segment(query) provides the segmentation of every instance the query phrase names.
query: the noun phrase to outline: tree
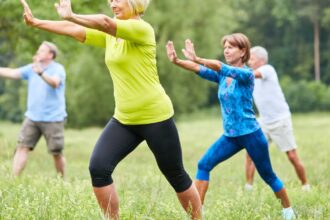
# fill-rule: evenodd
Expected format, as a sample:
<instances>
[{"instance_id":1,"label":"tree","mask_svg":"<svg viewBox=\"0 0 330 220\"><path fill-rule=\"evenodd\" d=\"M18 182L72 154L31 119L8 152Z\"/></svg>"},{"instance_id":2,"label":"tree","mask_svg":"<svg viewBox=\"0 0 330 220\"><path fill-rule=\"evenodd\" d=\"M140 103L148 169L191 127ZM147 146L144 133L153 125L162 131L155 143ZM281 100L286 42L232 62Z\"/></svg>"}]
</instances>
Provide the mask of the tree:
<instances>
[{"instance_id":1,"label":"tree","mask_svg":"<svg viewBox=\"0 0 330 220\"><path fill-rule=\"evenodd\" d=\"M317 0L295 0L295 7L296 15L301 18L301 17L305 17L309 20L312 25L313 29L313 40L314 62L314 77L316 81L320 81L321 79L320 55L320 45L321 31L321 27L322 17L326 17L327 9L328 11L330 7L330 3L329 1ZM325 24L325 18L323 21L324 21ZM277 1L280 2L282 1Z\"/></svg>"},{"instance_id":2,"label":"tree","mask_svg":"<svg viewBox=\"0 0 330 220\"><path fill-rule=\"evenodd\" d=\"M173 40L179 56L182 57L181 50L184 46L184 40L189 38L194 42L196 50L199 56L211 58L218 58L222 53L221 37L230 33L240 25L236 20L237 15L244 17L244 12L241 10L235 10L230 6L230 2L223 0L208 0L207 3L203 4L198 0L183 1L173 0L166 1L152 1L150 6L144 18L151 23L154 28L156 33L157 49L157 60L160 79L170 97L171 97L176 113L184 113L194 111L208 104L210 97L215 94L210 94L212 88L217 86L214 84L200 79L196 76L192 76L190 73L175 66L168 61L165 49L165 46L168 40Z\"/></svg>"},{"instance_id":3,"label":"tree","mask_svg":"<svg viewBox=\"0 0 330 220\"><path fill-rule=\"evenodd\" d=\"M236 0L232 1L220 0L209 0L202 4L200 0L183 1L179 0L152 0L144 18L155 28L157 47L157 61L160 80L166 91L172 100L176 114L183 114L210 105L210 99L217 100L215 92L216 88L215 84L202 80L173 65L168 61L165 50L165 45L168 40L174 40L179 56L183 56L180 51L186 38L190 38L194 43L198 55L209 58L219 58L223 61L221 41L222 36L235 32L242 32L248 36L253 45L262 45L268 49L271 61L276 67L280 76L284 74L289 76L295 81L302 79L308 81L314 78L314 65L313 48L318 48L313 39L319 39L319 53L320 79L330 85L330 37L330 2L322 0L263 0ZM104 50L82 45L71 39L28 27L24 23L22 17L22 8L19 1L5 0L0 0L0 66L6 66L17 67L30 62L33 54L43 40L52 41L58 45L61 51L57 59L65 66L67 73L67 89L66 94L69 117L68 125L77 127L93 125L103 125L112 116L114 105L113 88L109 73L104 63ZM0 118L16 120L22 118L22 113L25 109L25 83L15 83L0 79ZM89 0L72 0L74 11L81 14L101 13L110 14L111 9L106 6L106 0L99 1ZM44 19L59 19L50 1L28 0L36 17ZM317 6L320 13L316 13L318 26L311 22L315 14L311 14L308 7ZM319 36L313 37L313 30L318 30Z\"/></svg>"}]
</instances>

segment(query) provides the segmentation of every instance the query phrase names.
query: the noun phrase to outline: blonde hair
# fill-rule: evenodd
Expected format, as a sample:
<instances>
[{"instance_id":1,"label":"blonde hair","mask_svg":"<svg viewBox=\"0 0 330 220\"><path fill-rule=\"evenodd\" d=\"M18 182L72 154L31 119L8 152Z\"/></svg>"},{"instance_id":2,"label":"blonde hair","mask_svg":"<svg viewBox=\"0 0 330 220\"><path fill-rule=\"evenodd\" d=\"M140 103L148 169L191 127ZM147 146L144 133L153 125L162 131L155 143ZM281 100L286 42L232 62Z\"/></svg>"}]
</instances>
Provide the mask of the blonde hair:
<instances>
[{"instance_id":1,"label":"blonde hair","mask_svg":"<svg viewBox=\"0 0 330 220\"><path fill-rule=\"evenodd\" d=\"M47 41L43 41L42 44L42 45L46 45L49 49L50 51L53 55L53 59L55 59L59 52L59 51L56 45L53 43Z\"/></svg>"},{"instance_id":2,"label":"blonde hair","mask_svg":"<svg viewBox=\"0 0 330 220\"><path fill-rule=\"evenodd\" d=\"M228 41L232 46L237 47L242 50L244 49L245 51L245 53L243 57L242 58L243 63L245 63L249 60L250 56L250 50L251 44L247 36L241 33L232 33L234 34L227 35L222 38L222 43L223 45Z\"/></svg>"},{"instance_id":3,"label":"blonde hair","mask_svg":"<svg viewBox=\"0 0 330 220\"><path fill-rule=\"evenodd\" d=\"M128 4L133 12L133 14L137 15L141 15L142 16L146 10L150 2L150 0L127 0L128 2Z\"/></svg>"}]
</instances>

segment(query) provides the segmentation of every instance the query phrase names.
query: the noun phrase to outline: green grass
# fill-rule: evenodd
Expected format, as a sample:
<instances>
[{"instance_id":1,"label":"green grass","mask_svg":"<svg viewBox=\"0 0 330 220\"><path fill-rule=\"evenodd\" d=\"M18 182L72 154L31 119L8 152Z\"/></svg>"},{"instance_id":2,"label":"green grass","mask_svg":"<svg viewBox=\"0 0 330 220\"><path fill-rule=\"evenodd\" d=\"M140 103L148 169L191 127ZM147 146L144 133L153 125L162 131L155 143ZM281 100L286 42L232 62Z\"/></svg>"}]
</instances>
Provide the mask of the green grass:
<instances>
[{"instance_id":1,"label":"green grass","mask_svg":"<svg viewBox=\"0 0 330 220\"><path fill-rule=\"evenodd\" d=\"M0 220L34 220L45 219L50 220L101 219L100 212L92 191L88 169L88 161L93 147L102 129L98 128L91 128L79 130L66 129L65 138L65 154L67 161L67 175L64 181L56 175L52 158L47 152L44 140L40 142L35 150L30 154L27 166L20 178L13 178L11 172L12 157L15 147L20 125L6 122L0 122ZM292 204L298 214L299 219L330 219L330 179L329 175L330 163L329 156L330 114L324 113L314 114L294 115L293 121L298 147L298 152L305 165L312 188L311 192L303 193L299 182L291 165L284 154L278 151L275 146L271 145L270 150L273 167L278 176L285 182ZM172 189L158 169L153 155L144 143L118 165L113 175L120 198L121 219L170 220L186 219L186 215L180 206ZM206 197L205 208L206 219L214 220L221 219L280 219L281 206L268 186L264 184L257 174L255 181L255 190L251 192L244 191L244 162L245 152L242 151L213 170L209 190ZM181 117L177 123L182 143L185 166L192 178L195 174L197 162L208 146L212 143L222 134L221 120L218 112L211 111L206 113Z\"/></svg>"}]
</instances>

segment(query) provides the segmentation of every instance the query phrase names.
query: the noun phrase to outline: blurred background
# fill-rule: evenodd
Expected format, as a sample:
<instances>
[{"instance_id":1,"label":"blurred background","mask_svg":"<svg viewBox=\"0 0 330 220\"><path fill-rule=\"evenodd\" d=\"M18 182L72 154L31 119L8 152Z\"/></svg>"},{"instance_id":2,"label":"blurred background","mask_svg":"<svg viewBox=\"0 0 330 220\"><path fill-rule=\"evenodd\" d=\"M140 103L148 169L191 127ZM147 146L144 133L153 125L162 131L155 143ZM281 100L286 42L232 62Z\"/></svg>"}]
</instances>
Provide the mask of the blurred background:
<instances>
[{"instance_id":1,"label":"blurred background","mask_svg":"<svg viewBox=\"0 0 330 220\"><path fill-rule=\"evenodd\" d=\"M158 69L161 83L172 100L178 117L202 109L211 108L218 104L216 94L217 89L215 84L200 80L189 73L176 67L169 62L166 56L165 45L168 40L173 40L180 56L180 50L184 45L184 39L189 38L194 42L197 53L200 57L223 59L221 40L222 36L235 32L242 32L248 36L253 46L259 45L265 47L269 53L269 61L277 70L281 84L288 102L293 112L311 112L330 111L330 0L230 0L209 0L205 1L195 0L152 0L144 19L152 24L156 33ZM24 24L22 16L22 8L18 0L0 0L0 67L19 67L31 62L33 55L42 41L51 41L58 45L61 52L56 60L65 66L67 73L66 95L67 99L68 122L69 127L103 126L113 114L114 106L113 87L109 73L104 63L104 50L87 46L66 37L56 35L28 27ZM19 123L23 118L26 107L26 86L24 81L13 81L0 79L0 120L8 120ZM103 13L113 16L106 0L72 0L73 10L80 14ZM43 19L59 19L53 6L55 1L28 0L35 17Z\"/></svg>"}]
</instances>

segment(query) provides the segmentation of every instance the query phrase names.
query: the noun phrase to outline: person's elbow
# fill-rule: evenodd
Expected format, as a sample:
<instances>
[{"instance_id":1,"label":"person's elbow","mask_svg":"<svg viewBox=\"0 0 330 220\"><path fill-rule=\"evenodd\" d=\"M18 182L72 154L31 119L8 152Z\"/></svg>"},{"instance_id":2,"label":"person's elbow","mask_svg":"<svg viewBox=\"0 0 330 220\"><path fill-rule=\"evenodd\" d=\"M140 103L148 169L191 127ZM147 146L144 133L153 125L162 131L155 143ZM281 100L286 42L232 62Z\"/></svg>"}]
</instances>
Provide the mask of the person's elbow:
<instances>
[{"instance_id":1,"label":"person's elbow","mask_svg":"<svg viewBox=\"0 0 330 220\"><path fill-rule=\"evenodd\" d=\"M102 26L100 30L113 36L116 36L117 26L116 22L111 18L107 16L104 15L103 20Z\"/></svg>"},{"instance_id":2,"label":"person's elbow","mask_svg":"<svg viewBox=\"0 0 330 220\"><path fill-rule=\"evenodd\" d=\"M217 61L213 61L213 62L208 63L206 66L211 69L217 72L220 72L222 68L222 66L221 62Z\"/></svg>"},{"instance_id":3,"label":"person's elbow","mask_svg":"<svg viewBox=\"0 0 330 220\"><path fill-rule=\"evenodd\" d=\"M255 70L253 72L255 78L262 78L262 75L259 71Z\"/></svg>"},{"instance_id":4,"label":"person's elbow","mask_svg":"<svg viewBox=\"0 0 330 220\"><path fill-rule=\"evenodd\" d=\"M57 89L60 85L61 84L51 83L50 85L53 89Z\"/></svg>"},{"instance_id":5,"label":"person's elbow","mask_svg":"<svg viewBox=\"0 0 330 220\"><path fill-rule=\"evenodd\" d=\"M198 73L200 72L200 65L195 63L194 64L194 65L192 69L193 72Z\"/></svg>"},{"instance_id":6,"label":"person's elbow","mask_svg":"<svg viewBox=\"0 0 330 220\"><path fill-rule=\"evenodd\" d=\"M59 87L60 87L61 83L61 81L59 80L53 80L50 84L51 87L55 89Z\"/></svg>"},{"instance_id":7,"label":"person's elbow","mask_svg":"<svg viewBox=\"0 0 330 220\"><path fill-rule=\"evenodd\" d=\"M84 28L81 26L77 26L72 33L71 37L72 37L78 41L82 43L84 43L86 39L86 32L85 28Z\"/></svg>"}]
</instances>

